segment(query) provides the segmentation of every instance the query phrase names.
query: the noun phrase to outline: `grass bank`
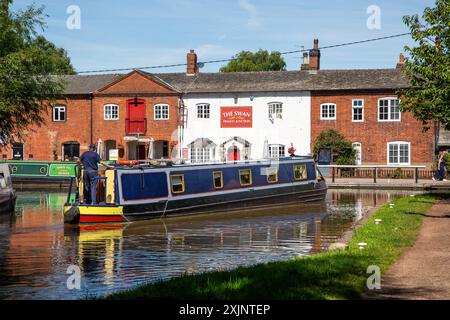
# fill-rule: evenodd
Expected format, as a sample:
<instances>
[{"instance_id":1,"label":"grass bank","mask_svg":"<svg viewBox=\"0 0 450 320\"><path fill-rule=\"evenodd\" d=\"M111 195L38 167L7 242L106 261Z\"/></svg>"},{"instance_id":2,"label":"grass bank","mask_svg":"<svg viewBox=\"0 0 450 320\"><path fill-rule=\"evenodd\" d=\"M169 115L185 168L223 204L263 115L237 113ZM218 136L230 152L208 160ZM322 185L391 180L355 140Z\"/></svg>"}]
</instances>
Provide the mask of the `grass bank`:
<instances>
[{"instance_id":1,"label":"grass bank","mask_svg":"<svg viewBox=\"0 0 450 320\"><path fill-rule=\"evenodd\" d=\"M197 275L188 275L139 287L135 289L111 295L107 299L219 299L223 300L250 299L353 299L358 298L365 291L368 274L366 272L369 265L378 265L383 273L399 256L402 249L413 245L418 235L423 215L442 196L436 195L420 195L413 197L405 197L394 201L395 206L392 210L387 204L382 207L369 219L367 223L356 231L346 250L323 253L307 257L256 265L249 267L242 267L229 271L213 272ZM361 251L356 244L360 242L367 242L367 248ZM374 224L374 219L382 219L382 223L378 225Z\"/></svg>"}]
</instances>

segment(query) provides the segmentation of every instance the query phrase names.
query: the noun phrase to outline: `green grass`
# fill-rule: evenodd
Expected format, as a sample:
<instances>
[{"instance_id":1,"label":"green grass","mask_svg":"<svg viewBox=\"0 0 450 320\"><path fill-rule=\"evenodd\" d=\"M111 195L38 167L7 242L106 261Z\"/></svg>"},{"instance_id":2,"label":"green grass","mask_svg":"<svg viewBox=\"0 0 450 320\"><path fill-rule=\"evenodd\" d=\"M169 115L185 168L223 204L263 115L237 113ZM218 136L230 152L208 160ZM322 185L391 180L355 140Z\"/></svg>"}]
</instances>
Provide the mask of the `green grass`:
<instances>
[{"instance_id":1,"label":"green grass","mask_svg":"<svg viewBox=\"0 0 450 320\"><path fill-rule=\"evenodd\" d=\"M412 246L418 236L423 216L433 204L443 196L437 195L420 195L413 197L407 197L396 200L394 209L390 209L387 203L382 207L371 217L367 223L356 231L349 245L347 250L328 252L306 257L255 265L248 267L242 267L229 271L213 272L196 275L186 275L166 281L161 281L109 296L108 299L218 299L222 300L251 299L358 299L365 290L368 275L366 271L370 265L377 265L384 271L398 258L403 248ZM360 242L367 242L367 248L361 251L356 244ZM378 225L374 224L374 219L382 219L382 223Z\"/></svg>"}]
</instances>

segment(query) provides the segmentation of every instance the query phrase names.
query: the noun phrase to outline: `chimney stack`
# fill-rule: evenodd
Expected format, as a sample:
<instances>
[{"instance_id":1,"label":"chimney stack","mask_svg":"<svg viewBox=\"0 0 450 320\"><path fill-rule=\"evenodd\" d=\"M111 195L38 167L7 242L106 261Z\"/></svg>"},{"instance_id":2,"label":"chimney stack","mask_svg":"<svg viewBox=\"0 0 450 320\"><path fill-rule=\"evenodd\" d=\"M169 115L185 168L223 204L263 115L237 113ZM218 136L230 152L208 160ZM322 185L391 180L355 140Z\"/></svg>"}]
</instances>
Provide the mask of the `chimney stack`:
<instances>
[{"instance_id":1,"label":"chimney stack","mask_svg":"<svg viewBox=\"0 0 450 320\"><path fill-rule=\"evenodd\" d=\"M303 55L303 63L301 65L301 70L308 70L309 68L309 57L307 52L304 52Z\"/></svg>"},{"instance_id":2,"label":"chimney stack","mask_svg":"<svg viewBox=\"0 0 450 320\"><path fill-rule=\"evenodd\" d=\"M397 70L398 69L402 68L404 64L405 58L402 52L399 57L399 61L396 66Z\"/></svg>"},{"instance_id":3,"label":"chimney stack","mask_svg":"<svg viewBox=\"0 0 450 320\"><path fill-rule=\"evenodd\" d=\"M199 71L197 61L197 55L194 50L191 49L189 53L187 55L187 75L193 76L194 75L198 74Z\"/></svg>"},{"instance_id":4,"label":"chimney stack","mask_svg":"<svg viewBox=\"0 0 450 320\"><path fill-rule=\"evenodd\" d=\"M318 39L314 39L314 48L309 51L309 70L320 70L320 58L321 54L319 48L319 41Z\"/></svg>"}]
</instances>

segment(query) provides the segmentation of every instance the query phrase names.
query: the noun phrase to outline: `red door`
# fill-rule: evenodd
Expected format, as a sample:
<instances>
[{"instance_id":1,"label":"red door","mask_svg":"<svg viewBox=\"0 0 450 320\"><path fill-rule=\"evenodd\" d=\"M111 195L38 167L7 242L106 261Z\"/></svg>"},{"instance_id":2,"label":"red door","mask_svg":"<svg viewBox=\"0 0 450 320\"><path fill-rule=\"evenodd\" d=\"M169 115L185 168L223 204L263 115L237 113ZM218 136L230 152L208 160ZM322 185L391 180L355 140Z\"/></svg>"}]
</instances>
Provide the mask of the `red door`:
<instances>
[{"instance_id":1,"label":"red door","mask_svg":"<svg viewBox=\"0 0 450 320\"><path fill-rule=\"evenodd\" d=\"M126 123L127 133L137 133L146 134L146 116L145 112L146 110L145 105L145 101L142 99L131 99L127 101L127 116Z\"/></svg>"},{"instance_id":2,"label":"red door","mask_svg":"<svg viewBox=\"0 0 450 320\"><path fill-rule=\"evenodd\" d=\"M139 145L138 154L138 160L145 160L147 157L146 150L146 146L144 145Z\"/></svg>"},{"instance_id":3,"label":"red door","mask_svg":"<svg viewBox=\"0 0 450 320\"><path fill-rule=\"evenodd\" d=\"M228 149L228 153L227 157L228 161L235 161L240 160L240 153L239 148L235 147L237 146L233 146Z\"/></svg>"}]
</instances>

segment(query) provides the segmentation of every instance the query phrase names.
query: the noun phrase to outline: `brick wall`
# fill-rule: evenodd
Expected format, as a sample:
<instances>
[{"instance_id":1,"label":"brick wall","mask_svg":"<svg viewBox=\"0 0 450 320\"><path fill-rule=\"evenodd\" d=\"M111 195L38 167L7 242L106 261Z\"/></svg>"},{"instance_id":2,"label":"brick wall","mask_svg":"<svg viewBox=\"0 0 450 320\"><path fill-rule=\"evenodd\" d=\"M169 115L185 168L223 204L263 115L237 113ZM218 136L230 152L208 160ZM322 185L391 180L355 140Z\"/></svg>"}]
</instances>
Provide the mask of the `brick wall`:
<instances>
[{"instance_id":1,"label":"brick wall","mask_svg":"<svg viewBox=\"0 0 450 320\"><path fill-rule=\"evenodd\" d=\"M411 113L401 113L401 121L378 122L378 98L397 97L393 91L377 92L335 92L313 92L311 99L311 135L312 139L311 144L311 151L314 147L314 141L323 130L334 129L340 132L352 142L358 142L362 144L362 164L376 164L387 165L387 143L394 141L403 141L411 143L411 165L432 165L434 157L434 133L433 128L426 132L422 132L422 126L420 122L415 120ZM352 122L352 99L364 99L364 122ZM336 103L336 120L320 120L320 106L325 103Z\"/></svg>"}]
</instances>

